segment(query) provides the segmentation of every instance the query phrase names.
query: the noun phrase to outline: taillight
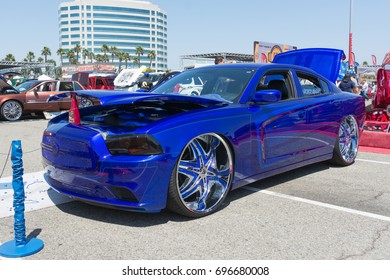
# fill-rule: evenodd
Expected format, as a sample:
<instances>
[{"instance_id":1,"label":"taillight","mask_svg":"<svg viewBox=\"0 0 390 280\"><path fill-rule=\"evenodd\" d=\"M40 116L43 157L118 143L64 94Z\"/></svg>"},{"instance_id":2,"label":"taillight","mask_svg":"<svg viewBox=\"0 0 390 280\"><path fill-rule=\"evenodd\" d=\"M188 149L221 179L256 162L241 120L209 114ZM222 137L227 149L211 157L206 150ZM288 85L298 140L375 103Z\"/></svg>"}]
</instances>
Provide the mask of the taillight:
<instances>
[{"instance_id":1,"label":"taillight","mask_svg":"<svg viewBox=\"0 0 390 280\"><path fill-rule=\"evenodd\" d=\"M69 123L76 124L74 125L79 125L80 123L80 114L78 106L77 98L75 93L71 93L71 107L69 111Z\"/></svg>"}]
</instances>

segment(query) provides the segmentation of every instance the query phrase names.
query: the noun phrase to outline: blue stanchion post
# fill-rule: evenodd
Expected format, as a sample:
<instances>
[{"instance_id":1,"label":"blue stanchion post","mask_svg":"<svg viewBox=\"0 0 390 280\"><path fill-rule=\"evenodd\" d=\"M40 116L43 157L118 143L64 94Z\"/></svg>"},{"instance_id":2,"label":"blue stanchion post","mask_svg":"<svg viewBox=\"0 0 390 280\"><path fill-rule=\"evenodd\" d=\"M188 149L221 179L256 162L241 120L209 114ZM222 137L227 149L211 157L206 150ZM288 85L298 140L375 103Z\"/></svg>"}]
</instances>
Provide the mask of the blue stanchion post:
<instances>
[{"instance_id":1,"label":"blue stanchion post","mask_svg":"<svg viewBox=\"0 0 390 280\"><path fill-rule=\"evenodd\" d=\"M14 240L12 240L0 245L0 256L14 258L27 256L36 253L42 249L44 245L40 239L32 238L27 239L26 236L25 220L24 216L25 206L24 207L25 196L23 180L23 172L22 149L20 140L14 140L12 143L12 150L11 157L13 173L13 179L12 184L14 192L14 199L13 203L14 209Z\"/></svg>"}]
</instances>

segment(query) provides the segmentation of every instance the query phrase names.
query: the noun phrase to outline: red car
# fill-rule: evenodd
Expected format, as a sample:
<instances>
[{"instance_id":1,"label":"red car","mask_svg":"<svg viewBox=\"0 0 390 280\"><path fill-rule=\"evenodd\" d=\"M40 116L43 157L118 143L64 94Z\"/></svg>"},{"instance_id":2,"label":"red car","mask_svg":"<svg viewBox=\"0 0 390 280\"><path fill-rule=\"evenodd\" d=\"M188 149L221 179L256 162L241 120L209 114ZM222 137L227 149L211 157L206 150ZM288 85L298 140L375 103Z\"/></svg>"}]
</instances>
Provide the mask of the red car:
<instances>
[{"instance_id":1,"label":"red car","mask_svg":"<svg viewBox=\"0 0 390 280\"><path fill-rule=\"evenodd\" d=\"M98 89L113 90L115 89L114 82L116 75L100 76L92 76L90 75L88 79L89 81L89 88L94 89Z\"/></svg>"},{"instance_id":2,"label":"red car","mask_svg":"<svg viewBox=\"0 0 390 280\"><path fill-rule=\"evenodd\" d=\"M372 104L373 104L373 108L386 109L390 107L390 66L389 69L385 68L380 68L377 73L377 91L375 95L374 96Z\"/></svg>"},{"instance_id":3,"label":"red car","mask_svg":"<svg viewBox=\"0 0 390 280\"><path fill-rule=\"evenodd\" d=\"M81 83L84 87L86 89L108 90L114 90L115 88L114 84L114 80L116 76L115 74L91 74L87 72L77 72L72 75L72 81L77 81Z\"/></svg>"},{"instance_id":4,"label":"red car","mask_svg":"<svg viewBox=\"0 0 390 280\"><path fill-rule=\"evenodd\" d=\"M69 81L47 80L49 81L32 80L25 82L14 88L7 83L5 79L1 78L0 81L0 117L9 121L15 121L20 119L23 114L28 113L41 113L45 111L50 112L55 112L70 109L71 102L70 98L61 99L55 102L48 103L47 100L51 96L65 92L76 90L84 90L83 86L79 83L75 81ZM92 100L82 99L79 104L83 107L89 106L94 104Z\"/></svg>"},{"instance_id":5,"label":"red car","mask_svg":"<svg viewBox=\"0 0 390 280\"><path fill-rule=\"evenodd\" d=\"M377 130L386 132L390 132L390 65L386 65L377 71L377 88L376 92L373 97L372 104L372 110L367 112L366 117L366 123L365 127L369 130ZM382 140L379 141L383 142Z\"/></svg>"}]
</instances>

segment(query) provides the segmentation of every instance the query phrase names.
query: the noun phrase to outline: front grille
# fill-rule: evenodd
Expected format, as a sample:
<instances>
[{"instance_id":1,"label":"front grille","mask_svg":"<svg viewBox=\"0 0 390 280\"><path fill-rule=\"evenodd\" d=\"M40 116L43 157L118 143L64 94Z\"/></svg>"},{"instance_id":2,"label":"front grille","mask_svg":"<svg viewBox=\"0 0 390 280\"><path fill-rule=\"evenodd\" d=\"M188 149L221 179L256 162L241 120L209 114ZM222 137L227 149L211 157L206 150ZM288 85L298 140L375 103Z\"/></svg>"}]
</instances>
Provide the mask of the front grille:
<instances>
[{"instance_id":1,"label":"front grille","mask_svg":"<svg viewBox=\"0 0 390 280\"><path fill-rule=\"evenodd\" d=\"M89 141L82 139L78 140L70 139L63 137L51 137L45 136L41 144L42 150L42 156L49 162L53 165L57 167L68 169L76 169L95 170L97 163L97 155L93 150Z\"/></svg>"}]
</instances>

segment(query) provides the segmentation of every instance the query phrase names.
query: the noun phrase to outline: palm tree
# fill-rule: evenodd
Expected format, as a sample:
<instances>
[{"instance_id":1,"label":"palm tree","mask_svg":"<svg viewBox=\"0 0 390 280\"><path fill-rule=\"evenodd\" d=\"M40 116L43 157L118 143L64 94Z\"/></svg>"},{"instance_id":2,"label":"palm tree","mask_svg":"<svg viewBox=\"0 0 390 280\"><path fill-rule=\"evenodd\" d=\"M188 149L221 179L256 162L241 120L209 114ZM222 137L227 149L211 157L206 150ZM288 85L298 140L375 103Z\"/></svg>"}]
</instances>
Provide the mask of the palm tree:
<instances>
[{"instance_id":1,"label":"palm tree","mask_svg":"<svg viewBox=\"0 0 390 280\"><path fill-rule=\"evenodd\" d=\"M44 61L46 64L47 60L47 56L51 56L51 52L50 48L46 47L44 47L41 52L41 55L45 56L44 57Z\"/></svg>"},{"instance_id":2,"label":"palm tree","mask_svg":"<svg viewBox=\"0 0 390 280\"><path fill-rule=\"evenodd\" d=\"M83 64L85 64L86 60L87 57L88 59L89 55L89 50L85 48L83 48L82 53L83 60Z\"/></svg>"},{"instance_id":3,"label":"palm tree","mask_svg":"<svg viewBox=\"0 0 390 280\"><path fill-rule=\"evenodd\" d=\"M44 58L40 57L38 57L37 62L41 63L44 62Z\"/></svg>"},{"instance_id":4,"label":"palm tree","mask_svg":"<svg viewBox=\"0 0 390 280\"><path fill-rule=\"evenodd\" d=\"M56 65L56 61L53 59L49 59L48 58L47 63L52 63L54 66L55 67Z\"/></svg>"},{"instance_id":5,"label":"palm tree","mask_svg":"<svg viewBox=\"0 0 390 280\"><path fill-rule=\"evenodd\" d=\"M133 58L133 63L135 66L137 63L140 68L140 63L138 58L136 57Z\"/></svg>"},{"instance_id":6,"label":"palm tree","mask_svg":"<svg viewBox=\"0 0 390 280\"><path fill-rule=\"evenodd\" d=\"M91 65L93 63L93 59L95 59L95 54L91 51L90 50L88 57L90 60Z\"/></svg>"},{"instance_id":7,"label":"palm tree","mask_svg":"<svg viewBox=\"0 0 390 280\"><path fill-rule=\"evenodd\" d=\"M69 49L66 53L66 55L68 58L69 64L72 64L74 61L74 51L73 49Z\"/></svg>"},{"instance_id":8,"label":"palm tree","mask_svg":"<svg viewBox=\"0 0 390 280\"><path fill-rule=\"evenodd\" d=\"M103 44L101 48L101 50L104 54L104 57L108 56L107 55L107 51L108 53L110 49L108 45L107 44Z\"/></svg>"},{"instance_id":9,"label":"palm tree","mask_svg":"<svg viewBox=\"0 0 390 280\"><path fill-rule=\"evenodd\" d=\"M150 64L149 67L151 70L152 66L152 63L153 59L157 58L156 57L156 54L154 50L150 51L149 51L148 55L147 55L150 60Z\"/></svg>"},{"instance_id":10,"label":"palm tree","mask_svg":"<svg viewBox=\"0 0 390 280\"><path fill-rule=\"evenodd\" d=\"M54 66L52 67L47 66L46 69L46 73L50 74L48 75L51 76L55 75L56 61L53 59L48 59L46 63L50 63Z\"/></svg>"},{"instance_id":11,"label":"palm tree","mask_svg":"<svg viewBox=\"0 0 390 280\"><path fill-rule=\"evenodd\" d=\"M126 70L128 67L128 61L131 61L131 57L129 53L127 52L125 52L124 57L125 64L126 66Z\"/></svg>"},{"instance_id":12,"label":"palm tree","mask_svg":"<svg viewBox=\"0 0 390 280\"><path fill-rule=\"evenodd\" d=\"M33 62L33 61L35 58L35 54L33 52L29 51L26 57L27 61L29 62Z\"/></svg>"},{"instance_id":13,"label":"palm tree","mask_svg":"<svg viewBox=\"0 0 390 280\"><path fill-rule=\"evenodd\" d=\"M117 47L116 46L112 46L111 45L110 50L112 61L112 63L116 54L117 56Z\"/></svg>"},{"instance_id":14,"label":"palm tree","mask_svg":"<svg viewBox=\"0 0 390 280\"><path fill-rule=\"evenodd\" d=\"M143 50L142 46L137 46L136 49L135 53L138 57L138 61L137 62L139 68L140 66L140 56L144 54L144 50Z\"/></svg>"},{"instance_id":15,"label":"palm tree","mask_svg":"<svg viewBox=\"0 0 390 280\"><path fill-rule=\"evenodd\" d=\"M78 64L79 54L81 52L81 48L80 44L76 44L75 48L74 46L74 51L76 54L76 64Z\"/></svg>"},{"instance_id":16,"label":"palm tree","mask_svg":"<svg viewBox=\"0 0 390 280\"><path fill-rule=\"evenodd\" d=\"M125 52L123 51L118 51L116 55L117 55L119 61L118 72L122 71L121 70L121 66L123 59L124 61L125 56Z\"/></svg>"},{"instance_id":17,"label":"palm tree","mask_svg":"<svg viewBox=\"0 0 390 280\"><path fill-rule=\"evenodd\" d=\"M4 60L5 61L10 61L15 62L16 61L14 55L12 54L7 54Z\"/></svg>"},{"instance_id":18,"label":"palm tree","mask_svg":"<svg viewBox=\"0 0 390 280\"><path fill-rule=\"evenodd\" d=\"M65 53L64 49L60 48L57 50L57 55L61 56L60 57L61 66L63 63L63 55L65 55Z\"/></svg>"},{"instance_id":19,"label":"palm tree","mask_svg":"<svg viewBox=\"0 0 390 280\"><path fill-rule=\"evenodd\" d=\"M95 57L96 61L99 62L104 62L104 56L100 55L102 54L97 54Z\"/></svg>"}]
</instances>

